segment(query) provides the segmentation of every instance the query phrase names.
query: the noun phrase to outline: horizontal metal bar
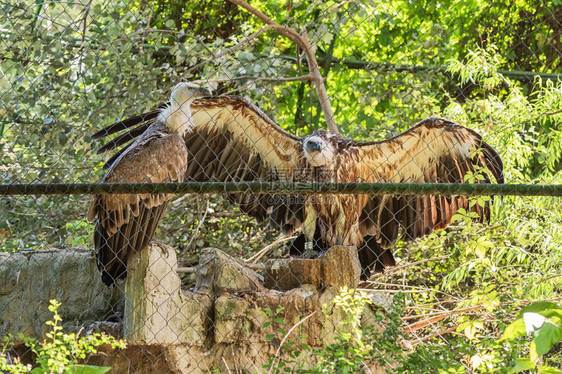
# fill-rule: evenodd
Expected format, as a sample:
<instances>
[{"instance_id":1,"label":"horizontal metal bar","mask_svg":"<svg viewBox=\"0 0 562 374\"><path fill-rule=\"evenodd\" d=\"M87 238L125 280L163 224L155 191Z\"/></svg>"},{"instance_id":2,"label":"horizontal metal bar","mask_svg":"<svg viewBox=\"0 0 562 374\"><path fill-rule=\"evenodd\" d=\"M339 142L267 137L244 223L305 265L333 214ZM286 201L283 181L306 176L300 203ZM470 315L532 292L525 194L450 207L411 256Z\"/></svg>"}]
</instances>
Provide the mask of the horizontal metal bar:
<instances>
[{"instance_id":1,"label":"horizontal metal bar","mask_svg":"<svg viewBox=\"0 0 562 374\"><path fill-rule=\"evenodd\" d=\"M310 183L262 182L187 182L183 183L99 183L65 184L61 183L47 184L0 184L0 195L38 195L69 194L98 194L107 193L116 194L139 193L230 193L239 192L309 194L380 194L425 195L433 194L448 195L505 195L528 196L562 196L562 185L501 184L428 183Z\"/></svg>"}]
</instances>

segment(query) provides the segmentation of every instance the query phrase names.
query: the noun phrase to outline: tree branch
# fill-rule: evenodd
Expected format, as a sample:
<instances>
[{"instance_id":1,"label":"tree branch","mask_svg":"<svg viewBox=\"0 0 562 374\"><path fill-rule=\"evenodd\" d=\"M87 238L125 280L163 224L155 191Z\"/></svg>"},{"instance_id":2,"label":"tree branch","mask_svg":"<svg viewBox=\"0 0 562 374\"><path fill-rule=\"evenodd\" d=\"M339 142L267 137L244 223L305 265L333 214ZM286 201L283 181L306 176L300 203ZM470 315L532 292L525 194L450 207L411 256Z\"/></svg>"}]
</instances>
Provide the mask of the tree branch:
<instances>
[{"instance_id":1,"label":"tree branch","mask_svg":"<svg viewBox=\"0 0 562 374\"><path fill-rule=\"evenodd\" d=\"M302 36L292 28L278 24L266 15L250 5L243 0L229 0L230 2L239 6L245 9L282 35L286 37L298 45L305 51L310 72L313 78L312 80L315 86L317 95L319 100L326 120L327 126L329 131L339 133L335 120L333 111L324 84L324 80L319 69L315 54L315 49L310 43L308 38Z\"/></svg>"},{"instance_id":2,"label":"tree branch","mask_svg":"<svg viewBox=\"0 0 562 374\"><path fill-rule=\"evenodd\" d=\"M553 111L549 112L546 112L542 113L540 117L550 116L562 113L562 109Z\"/></svg>"}]
</instances>

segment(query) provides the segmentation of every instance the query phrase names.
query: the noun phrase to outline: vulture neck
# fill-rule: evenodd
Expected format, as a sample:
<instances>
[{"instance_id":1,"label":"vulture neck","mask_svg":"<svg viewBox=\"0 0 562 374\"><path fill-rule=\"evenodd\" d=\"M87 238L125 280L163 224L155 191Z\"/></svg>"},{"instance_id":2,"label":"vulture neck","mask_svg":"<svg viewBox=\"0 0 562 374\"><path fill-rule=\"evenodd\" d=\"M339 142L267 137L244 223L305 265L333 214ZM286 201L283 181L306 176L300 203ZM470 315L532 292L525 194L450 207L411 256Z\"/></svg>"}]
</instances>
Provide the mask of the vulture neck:
<instances>
[{"instance_id":1,"label":"vulture neck","mask_svg":"<svg viewBox=\"0 0 562 374\"><path fill-rule=\"evenodd\" d=\"M164 107L159 116L160 120L165 124L168 129L182 136L187 132L192 130L194 124L192 121L191 104L194 98L185 101L182 105L178 105L174 99L165 109Z\"/></svg>"}]
</instances>

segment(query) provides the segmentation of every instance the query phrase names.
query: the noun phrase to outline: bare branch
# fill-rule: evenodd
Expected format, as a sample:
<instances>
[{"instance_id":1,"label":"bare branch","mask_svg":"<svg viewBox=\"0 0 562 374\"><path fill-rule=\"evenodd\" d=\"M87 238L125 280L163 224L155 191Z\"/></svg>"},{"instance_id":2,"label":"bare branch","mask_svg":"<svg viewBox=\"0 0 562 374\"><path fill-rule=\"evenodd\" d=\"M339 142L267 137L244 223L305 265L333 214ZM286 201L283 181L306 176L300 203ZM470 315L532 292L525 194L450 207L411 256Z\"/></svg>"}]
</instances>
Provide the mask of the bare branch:
<instances>
[{"instance_id":1,"label":"bare branch","mask_svg":"<svg viewBox=\"0 0 562 374\"><path fill-rule=\"evenodd\" d=\"M293 29L289 27L280 25L261 12L242 0L229 0L230 2L239 6L245 9L281 34L300 46L305 51L311 75L313 76L313 81L315 85L317 95L324 113L327 125L329 131L339 133L335 120L328 96L324 84L324 80L319 69L315 54L315 49L308 40L308 38L301 35Z\"/></svg>"},{"instance_id":2,"label":"bare branch","mask_svg":"<svg viewBox=\"0 0 562 374\"><path fill-rule=\"evenodd\" d=\"M196 272L197 268L198 267L193 266L191 267L178 267L176 270L177 273L192 274ZM245 264L244 266L249 268L255 271L262 271L266 268L264 267L266 266L258 264L254 264L250 263L252 264Z\"/></svg>"},{"instance_id":3,"label":"bare branch","mask_svg":"<svg viewBox=\"0 0 562 374\"><path fill-rule=\"evenodd\" d=\"M562 113L562 109L558 110L557 110L549 112L545 112L541 114L541 117L548 116L550 116Z\"/></svg>"},{"instance_id":4,"label":"bare branch","mask_svg":"<svg viewBox=\"0 0 562 374\"><path fill-rule=\"evenodd\" d=\"M191 246L195 238L196 238L200 231L200 229L206 218L209 208L210 201L208 199L207 202L205 210L203 216L199 220L198 225L192 234L190 239L186 246L187 248L191 248Z\"/></svg>"},{"instance_id":5,"label":"bare branch","mask_svg":"<svg viewBox=\"0 0 562 374\"><path fill-rule=\"evenodd\" d=\"M423 263L429 262L436 261L448 258L452 256L452 254L448 254L448 255L439 256L417 261L416 262L408 263L398 266L387 269L385 269L385 272L376 274L375 276L381 276L400 271L406 268L412 267ZM440 246L436 248L440 248L445 246Z\"/></svg>"},{"instance_id":6,"label":"bare branch","mask_svg":"<svg viewBox=\"0 0 562 374\"><path fill-rule=\"evenodd\" d=\"M418 344L426 340L433 338L437 336L441 336L447 333L449 333L455 330L457 330L456 329L458 325L455 324L454 326L442 331L437 332L432 334L431 335L420 338L415 338L417 339L409 342L413 345Z\"/></svg>"},{"instance_id":7,"label":"bare branch","mask_svg":"<svg viewBox=\"0 0 562 374\"><path fill-rule=\"evenodd\" d=\"M296 238L296 236L290 236L284 235L277 239L272 243L268 245L255 254L249 258L243 261L248 262L252 261L252 264L256 264L263 256L266 253L273 247L278 244L285 241L291 240Z\"/></svg>"},{"instance_id":8,"label":"bare branch","mask_svg":"<svg viewBox=\"0 0 562 374\"><path fill-rule=\"evenodd\" d=\"M272 365L268 374L271 374L275 367L276 370L277 368L281 357L279 357L280 352L283 347L286 340L289 336L296 328L318 312L318 310L316 310L308 315L293 326L289 329L289 330L285 335L279 345L278 348L275 353L274 357L275 357L274 361L273 361L275 365Z\"/></svg>"},{"instance_id":9,"label":"bare branch","mask_svg":"<svg viewBox=\"0 0 562 374\"><path fill-rule=\"evenodd\" d=\"M87 20L89 13L91 5L92 0L89 0L84 9L83 24L83 29L82 33L81 46L83 46L85 40L87 28Z\"/></svg>"}]
</instances>

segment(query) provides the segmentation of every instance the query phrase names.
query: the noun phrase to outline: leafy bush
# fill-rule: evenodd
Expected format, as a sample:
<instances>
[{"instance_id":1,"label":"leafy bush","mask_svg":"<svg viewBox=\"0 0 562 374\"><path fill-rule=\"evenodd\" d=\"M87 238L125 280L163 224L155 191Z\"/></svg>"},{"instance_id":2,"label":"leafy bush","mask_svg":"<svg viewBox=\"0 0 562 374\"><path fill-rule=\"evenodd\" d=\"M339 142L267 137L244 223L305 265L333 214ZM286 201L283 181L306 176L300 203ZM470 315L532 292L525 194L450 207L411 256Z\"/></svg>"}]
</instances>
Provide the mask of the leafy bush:
<instances>
[{"instance_id":1,"label":"leafy bush","mask_svg":"<svg viewBox=\"0 0 562 374\"><path fill-rule=\"evenodd\" d=\"M115 339L114 337L101 334L96 334L80 337L73 333L69 334L63 333L60 324L62 319L58 313L58 308L61 304L51 299L49 309L54 315L52 320L46 322L52 329L46 333L47 338L41 342L34 338L25 337L21 335L20 337L36 356L36 367L22 364L18 358L11 357L9 352L13 344L11 337L5 337L0 352L0 371L11 373L54 373L77 374L103 374L112 368L78 364L78 361L86 358L88 354L97 353L97 347L104 345L110 345L113 349L126 347L124 341Z\"/></svg>"},{"instance_id":2,"label":"leafy bush","mask_svg":"<svg viewBox=\"0 0 562 374\"><path fill-rule=\"evenodd\" d=\"M521 309L518 318L508 326L504 325L501 339L486 337L476 338L476 331L484 329L482 322L470 321L459 324L458 329L464 332L467 339L450 339L446 345L437 344L417 345L413 351L404 350L406 345L399 343L407 337L401 317L403 311L401 303L402 295L396 296L392 307L388 310L384 319L378 316L370 321L365 321L364 309L372 303L367 293L344 288L334 299L334 307L340 309L344 316L334 343L311 347L304 343L305 336L300 334L295 341L286 339L298 323L287 332L281 309L264 311L271 320L264 323L263 328L276 324L278 336L269 334L268 338L277 349L277 355L270 358L269 364L262 372L273 373L287 372L305 374L330 373L362 373L374 364L383 366L395 373L466 373L468 369L483 373L503 372L508 373L518 373L525 370L538 373L558 374L562 372L553 366L539 364L543 355L551 351L554 345L562 342L562 310L559 305L549 302L533 303ZM385 326L382 333L374 330L374 324ZM525 335L533 336L530 344L524 339ZM324 315L331 315L325 304ZM284 352L287 356L282 360L279 354ZM523 352L528 352L528 357L521 357Z\"/></svg>"}]
</instances>

